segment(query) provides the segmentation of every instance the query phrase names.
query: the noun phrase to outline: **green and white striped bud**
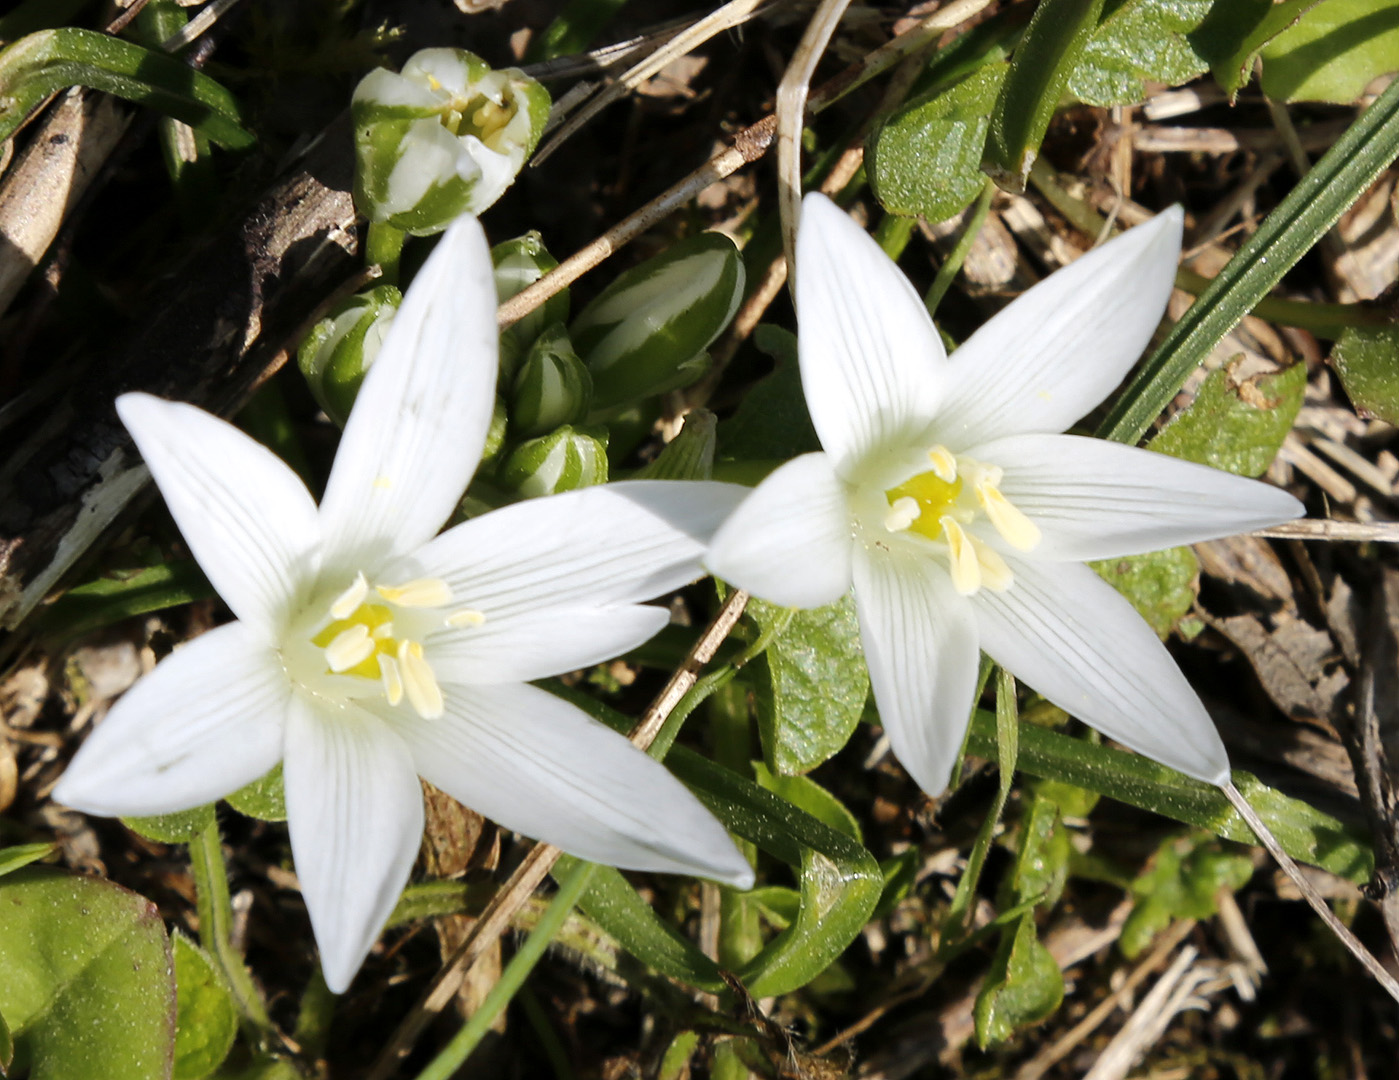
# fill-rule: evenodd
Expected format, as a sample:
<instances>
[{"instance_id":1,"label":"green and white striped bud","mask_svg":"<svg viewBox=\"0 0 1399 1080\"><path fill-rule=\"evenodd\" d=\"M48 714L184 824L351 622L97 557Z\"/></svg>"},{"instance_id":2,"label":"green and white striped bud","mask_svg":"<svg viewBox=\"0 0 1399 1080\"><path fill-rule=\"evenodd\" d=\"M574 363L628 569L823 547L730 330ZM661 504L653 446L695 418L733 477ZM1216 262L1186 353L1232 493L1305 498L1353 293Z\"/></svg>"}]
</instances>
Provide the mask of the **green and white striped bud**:
<instances>
[{"instance_id":1,"label":"green and white striped bud","mask_svg":"<svg viewBox=\"0 0 1399 1080\"><path fill-rule=\"evenodd\" d=\"M523 442L510 454L501 470L499 478L503 486L526 497L536 497L604 483L609 479L605 429L576 429L565 425L548 435Z\"/></svg>"},{"instance_id":2,"label":"green and white striped bud","mask_svg":"<svg viewBox=\"0 0 1399 1080\"><path fill-rule=\"evenodd\" d=\"M297 362L315 399L335 423L343 427L367 370L373 362L401 302L401 293L395 286L384 284L349 298L315 324L298 348Z\"/></svg>"},{"instance_id":3,"label":"green and white striped bud","mask_svg":"<svg viewBox=\"0 0 1399 1080\"><path fill-rule=\"evenodd\" d=\"M705 349L730 322L743 297L745 277L742 259L733 241L722 233L708 232L675 243L668 251L622 274L575 319L569 330L594 379L594 411L602 412L695 381L709 365Z\"/></svg>"},{"instance_id":4,"label":"green and white striped bud","mask_svg":"<svg viewBox=\"0 0 1399 1080\"><path fill-rule=\"evenodd\" d=\"M352 98L352 116L356 131L355 203L373 223L385 223L414 235L434 234L463 213L479 213L493 204L514 180L541 135L550 107L550 96L539 83L515 69L494 71L483 60L459 48L430 48L417 52L397 74L380 67L362 78Z\"/></svg>"},{"instance_id":5,"label":"green and white striped bud","mask_svg":"<svg viewBox=\"0 0 1399 1080\"><path fill-rule=\"evenodd\" d=\"M532 231L491 248L498 304L504 303L559 265L546 249L538 232ZM531 345L547 325L557 322L566 322L569 314L569 292L565 288L502 332L500 337L501 379L507 383Z\"/></svg>"},{"instance_id":6,"label":"green and white striped bud","mask_svg":"<svg viewBox=\"0 0 1399 1080\"><path fill-rule=\"evenodd\" d=\"M555 323L536 338L514 380L510 418L515 432L523 436L541 435L558 427L582 422L587 417L592 395L592 380L586 367L574 351L563 323Z\"/></svg>"}]
</instances>

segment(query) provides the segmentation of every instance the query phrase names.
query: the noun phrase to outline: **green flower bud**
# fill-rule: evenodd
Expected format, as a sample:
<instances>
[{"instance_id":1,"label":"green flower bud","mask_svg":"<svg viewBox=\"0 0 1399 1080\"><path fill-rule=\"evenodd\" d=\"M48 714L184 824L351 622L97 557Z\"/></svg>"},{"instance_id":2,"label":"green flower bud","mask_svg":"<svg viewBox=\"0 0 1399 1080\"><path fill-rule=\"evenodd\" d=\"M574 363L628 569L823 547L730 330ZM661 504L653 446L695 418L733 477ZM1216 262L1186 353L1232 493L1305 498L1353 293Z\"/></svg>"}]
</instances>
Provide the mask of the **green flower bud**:
<instances>
[{"instance_id":1,"label":"green flower bud","mask_svg":"<svg viewBox=\"0 0 1399 1080\"><path fill-rule=\"evenodd\" d=\"M493 247L492 254L498 303L503 303L519 293L557 266L557 262L545 248L538 232L533 231ZM569 292L563 289L501 333L501 378L507 381L530 346L547 325L557 322L566 322L569 314Z\"/></svg>"},{"instance_id":2,"label":"green flower bud","mask_svg":"<svg viewBox=\"0 0 1399 1080\"><path fill-rule=\"evenodd\" d=\"M694 382L709 365L705 350L731 320L743 296L745 276L742 260L733 241L721 233L707 232L679 242L659 256L621 275L577 317L570 328L573 340L592 373L594 384L594 409L602 411Z\"/></svg>"},{"instance_id":3,"label":"green flower bud","mask_svg":"<svg viewBox=\"0 0 1399 1080\"><path fill-rule=\"evenodd\" d=\"M536 497L604 483L609 478L605 429L576 429L565 425L548 435L523 442L510 454L500 472L501 485L526 497Z\"/></svg>"},{"instance_id":4,"label":"green flower bud","mask_svg":"<svg viewBox=\"0 0 1399 1080\"><path fill-rule=\"evenodd\" d=\"M528 436L539 435L564 425L582 422L587 416L592 394L592 380L586 367L575 353L562 322L549 327L536 339L514 380L510 420L518 434Z\"/></svg>"},{"instance_id":5,"label":"green flower bud","mask_svg":"<svg viewBox=\"0 0 1399 1080\"><path fill-rule=\"evenodd\" d=\"M337 424L343 427L365 373L373 362L401 301L401 292L393 285L380 285L348 299L315 324L298 348L297 362L316 401Z\"/></svg>"},{"instance_id":6,"label":"green flower bud","mask_svg":"<svg viewBox=\"0 0 1399 1080\"><path fill-rule=\"evenodd\" d=\"M515 179L542 132L550 107L550 97L541 85L516 69L493 71L483 60L461 49L431 48L416 53L397 74L380 67L362 78L351 100L357 153L354 200L371 222L386 223L414 235L436 234L462 213L479 213L493 204Z\"/></svg>"},{"instance_id":7,"label":"green flower bud","mask_svg":"<svg viewBox=\"0 0 1399 1080\"><path fill-rule=\"evenodd\" d=\"M501 397L496 396L491 420L487 433L482 455L482 462L488 462L494 459L501 451L505 442L508 424L508 411L505 403Z\"/></svg>"}]
</instances>

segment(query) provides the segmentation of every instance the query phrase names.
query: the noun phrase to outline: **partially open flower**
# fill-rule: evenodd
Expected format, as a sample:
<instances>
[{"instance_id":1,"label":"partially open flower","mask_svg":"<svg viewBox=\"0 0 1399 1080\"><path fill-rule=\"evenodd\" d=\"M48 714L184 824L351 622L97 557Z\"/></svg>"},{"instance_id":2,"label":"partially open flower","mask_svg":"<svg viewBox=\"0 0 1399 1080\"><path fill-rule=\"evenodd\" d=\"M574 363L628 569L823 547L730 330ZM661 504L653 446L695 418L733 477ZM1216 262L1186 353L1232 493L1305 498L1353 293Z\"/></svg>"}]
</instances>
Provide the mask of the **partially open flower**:
<instances>
[{"instance_id":1,"label":"partially open flower","mask_svg":"<svg viewBox=\"0 0 1399 1080\"><path fill-rule=\"evenodd\" d=\"M93 813L144 816L188 809L227 796L282 763L293 857L331 990L344 991L392 910L419 850L424 818L419 776L501 824L595 861L751 883L753 873L720 824L658 763L575 707L528 682L603 661L648 639L669 621L666 609L638 603L697 577L704 543L737 499L727 484L634 482L535 500L483 515L436 535L455 507L480 458L493 410L496 361L495 296L489 257L479 225L469 218L449 230L413 283L354 403L320 507L288 466L236 428L194 407L133 393L117 405L191 550L238 621L214 629L172 653L122 698L87 740L54 791L56 800Z\"/></svg>"},{"instance_id":2,"label":"partially open flower","mask_svg":"<svg viewBox=\"0 0 1399 1080\"><path fill-rule=\"evenodd\" d=\"M1170 297L1183 219L1175 208L1086 255L1027 292L980 329L949 359L919 297L871 238L822 195L805 201L795 256L800 366L809 411L825 452L798 457L766 478L718 533L706 562L714 573L774 603L807 608L833 602L853 586L865 653L881 718L897 757L926 791L939 794L949 781L971 709L980 649L1054 703L1131 748L1203 781L1227 782L1228 758L1209 716L1159 640L1129 603L1080 561L1128 555L1268 526L1300 515L1303 507L1286 492L1202 466L1115 443L1060 434L1116 386L1150 339Z\"/></svg>"},{"instance_id":3,"label":"partially open flower","mask_svg":"<svg viewBox=\"0 0 1399 1080\"><path fill-rule=\"evenodd\" d=\"M362 78L351 100L357 152L354 201L367 218L419 236L439 232L462 213L476 214L491 206L512 183L537 142L549 112L550 98L541 85L516 69L492 70L483 60L461 49L429 48L416 53L397 74L380 67Z\"/></svg>"}]
</instances>

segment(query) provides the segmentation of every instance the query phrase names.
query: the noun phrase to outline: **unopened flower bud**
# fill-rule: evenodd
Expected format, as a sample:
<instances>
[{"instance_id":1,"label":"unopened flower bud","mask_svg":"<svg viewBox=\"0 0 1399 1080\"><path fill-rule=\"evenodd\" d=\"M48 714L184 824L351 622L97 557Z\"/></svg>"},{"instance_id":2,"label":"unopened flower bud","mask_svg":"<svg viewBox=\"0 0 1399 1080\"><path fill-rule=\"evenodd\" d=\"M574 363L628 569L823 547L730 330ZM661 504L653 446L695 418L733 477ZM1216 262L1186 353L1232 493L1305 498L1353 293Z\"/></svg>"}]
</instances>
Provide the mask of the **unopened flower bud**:
<instances>
[{"instance_id":1,"label":"unopened flower bud","mask_svg":"<svg viewBox=\"0 0 1399 1080\"><path fill-rule=\"evenodd\" d=\"M482 455L482 462L489 462L497 457L504 445L508 426L508 410L503 399L498 394L495 400L492 416L488 429Z\"/></svg>"},{"instance_id":2,"label":"unopened flower bud","mask_svg":"<svg viewBox=\"0 0 1399 1080\"><path fill-rule=\"evenodd\" d=\"M733 241L722 233L707 232L674 244L668 251L621 275L579 315L570 328L573 340L594 378L594 410L605 410L694 382L709 364L705 350L731 320L742 298L745 278L742 260Z\"/></svg>"},{"instance_id":3,"label":"unopened flower bud","mask_svg":"<svg viewBox=\"0 0 1399 1080\"><path fill-rule=\"evenodd\" d=\"M503 304L559 265L546 249L538 232L532 231L512 240L504 242L492 248L497 302ZM531 345L547 325L557 322L566 322L569 314L569 292L564 288L501 333L501 378L506 380L512 375Z\"/></svg>"},{"instance_id":4,"label":"unopened flower bud","mask_svg":"<svg viewBox=\"0 0 1399 1080\"><path fill-rule=\"evenodd\" d=\"M608 480L608 468L605 429L576 429L565 425L550 434L524 442L510 454L499 475L502 485L526 497L536 497L604 483Z\"/></svg>"},{"instance_id":5,"label":"unopened flower bud","mask_svg":"<svg viewBox=\"0 0 1399 1080\"><path fill-rule=\"evenodd\" d=\"M535 341L514 380L510 418L517 434L528 436L544 434L564 425L578 423L586 419L592 395L592 381L587 369L574 351L566 330L560 322L545 330Z\"/></svg>"},{"instance_id":6,"label":"unopened flower bud","mask_svg":"<svg viewBox=\"0 0 1399 1080\"><path fill-rule=\"evenodd\" d=\"M371 222L384 223L418 236L439 232L463 213L479 213L494 203L514 180L541 134L550 106L549 95L539 83L515 69L495 71L474 54L455 48L432 48L418 51L397 74L380 67L362 78L351 101L356 134L355 201Z\"/></svg>"},{"instance_id":7,"label":"unopened flower bud","mask_svg":"<svg viewBox=\"0 0 1399 1080\"><path fill-rule=\"evenodd\" d=\"M344 426L365 373L373 362L401 301L401 292L393 285L381 285L346 300L317 323L302 341L297 351L297 362L316 401L338 425Z\"/></svg>"}]
</instances>

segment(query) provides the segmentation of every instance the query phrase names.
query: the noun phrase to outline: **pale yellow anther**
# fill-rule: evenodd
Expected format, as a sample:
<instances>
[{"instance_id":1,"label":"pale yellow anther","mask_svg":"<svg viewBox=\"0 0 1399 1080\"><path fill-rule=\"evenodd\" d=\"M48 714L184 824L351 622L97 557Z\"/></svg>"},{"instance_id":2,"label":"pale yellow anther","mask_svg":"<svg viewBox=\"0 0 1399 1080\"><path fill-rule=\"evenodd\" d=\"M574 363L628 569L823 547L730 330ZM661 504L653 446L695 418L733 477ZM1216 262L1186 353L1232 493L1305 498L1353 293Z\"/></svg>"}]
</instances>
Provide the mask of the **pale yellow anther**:
<instances>
[{"instance_id":1,"label":"pale yellow anther","mask_svg":"<svg viewBox=\"0 0 1399 1080\"><path fill-rule=\"evenodd\" d=\"M402 607L416 608L429 607L439 607L450 603L452 596L450 587L444 580L433 578L414 579L397 587L378 585L375 589L381 597L389 602Z\"/></svg>"},{"instance_id":2,"label":"pale yellow anther","mask_svg":"<svg viewBox=\"0 0 1399 1080\"><path fill-rule=\"evenodd\" d=\"M375 651L375 646L366 627L358 623L349 627L337 635L325 648L324 652L328 667L333 673L339 673L352 668L368 659Z\"/></svg>"},{"instance_id":3,"label":"pale yellow anther","mask_svg":"<svg viewBox=\"0 0 1399 1080\"><path fill-rule=\"evenodd\" d=\"M399 646L397 660L404 689L410 704L416 713L424 719L438 719L444 714L444 700L440 687L430 666L424 658L422 646L416 642L404 641Z\"/></svg>"},{"instance_id":4,"label":"pale yellow anther","mask_svg":"<svg viewBox=\"0 0 1399 1080\"><path fill-rule=\"evenodd\" d=\"M999 553L982 541L973 537L972 542L975 549L981 580L981 585L995 592L1004 592L1013 582L1013 573Z\"/></svg>"},{"instance_id":5,"label":"pale yellow anther","mask_svg":"<svg viewBox=\"0 0 1399 1080\"><path fill-rule=\"evenodd\" d=\"M979 500L993 526L1003 539L1014 548L1021 551L1030 551L1040 542L1041 533L1038 527L1022 512L1017 508L987 479L977 484L976 491Z\"/></svg>"},{"instance_id":6,"label":"pale yellow anther","mask_svg":"<svg viewBox=\"0 0 1399 1080\"><path fill-rule=\"evenodd\" d=\"M939 520L949 547L949 571L954 588L962 595L973 595L981 585L981 573L980 564L972 540L955 520L949 515L945 515Z\"/></svg>"},{"instance_id":7,"label":"pale yellow anther","mask_svg":"<svg viewBox=\"0 0 1399 1080\"><path fill-rule=\"evenodd\" d=\"M884 518L884 526L890 532L901 532L906 530L921 516L921 509L916 499L908 496L897 498L886 512Z\"/></svg>"},{"instance_id":8,"label":"pale yellow anther","mask_svg":"<svg viewBox=\"0 0 1399 1080\"><path fill-rule=\"evenodd\" d=\"M332 603L329 610L332 617L338 620L347 619L362 604L368 593L369 586L365 576L361 571L349 587L344 590Z\"/></svg>"},{"instance_id":9,"label":"pale yellow anther","mask_svg":"<svg viewBox=\"0 0 1399 1080\"><path fill-rule=\"evenodd\" d=\"M948 450L944 446L938 445L929 450L927 455L934 474L945 483L952 484L957 478L957 458Z\"/></svg>"},{"instance_id":10,"label":"pale yellow anther","mask_svg":"<svg viewBox=\"0 0 1399 1080\"><path fill-rule=\"evenodd\" d=\"M397 661L389 655L381 654L378 658L379 671L386 699L389 705L394 706L398 705L403 698L404 686Z\"/></svg>"},{"instance_id":11,"label":"pale yellow anther","mask_svg":"<svg viewBox=\"0 0 1399 1080\"><path fill-rule=\"evenodd\" d=\"M394 628L393 624L390 620L379 625L372 630L371 635L376 641L382 641L391 640L394 635Z\"/></svg>"},{"instance_id":12,"label":"pale yellow anther","mask_svg":"<svg viewBox=\"0 0 1399 1080\"><path fill-rule=\"evenodd\" d=\"M466 628L480 626L486 622L486 615L478 610L470 609L463 609L449 615L444 621L446 626L453 628Z\"/></svg>"}]
</instances>

